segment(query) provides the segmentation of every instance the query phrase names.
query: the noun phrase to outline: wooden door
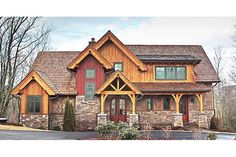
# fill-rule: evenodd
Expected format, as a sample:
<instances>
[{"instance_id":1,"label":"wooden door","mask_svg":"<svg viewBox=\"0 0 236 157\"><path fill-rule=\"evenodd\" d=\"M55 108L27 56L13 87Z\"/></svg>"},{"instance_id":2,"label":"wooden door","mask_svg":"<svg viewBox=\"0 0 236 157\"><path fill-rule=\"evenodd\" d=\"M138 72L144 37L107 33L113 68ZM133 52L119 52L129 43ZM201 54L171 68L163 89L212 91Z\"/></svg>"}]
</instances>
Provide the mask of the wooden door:
<instances>
[{"instance_id":1,"label":"wooden door","mask_svg":"<svg viewBox=\"0 0 236 157\"><path fill-rule=\"evenodd\" d=\"M125 99L123 99L118 97L116 98L111 99L110 110L110 120L116 122L117 122L121 121L126 122L127 116L127 110L126 103Z\"/></svg>"},{"instance_id":2,"label":"wooden door","mask_svg":"<svg viewBox=\"0 0 236 157\"><path fill-rule=\"evenodd\" d=\"M188 97L187 96L183 96L180 101L180 113L184 114L183 115L183 122L189 122L189 114L188 101Z\"/></svg>"}]
</instances>

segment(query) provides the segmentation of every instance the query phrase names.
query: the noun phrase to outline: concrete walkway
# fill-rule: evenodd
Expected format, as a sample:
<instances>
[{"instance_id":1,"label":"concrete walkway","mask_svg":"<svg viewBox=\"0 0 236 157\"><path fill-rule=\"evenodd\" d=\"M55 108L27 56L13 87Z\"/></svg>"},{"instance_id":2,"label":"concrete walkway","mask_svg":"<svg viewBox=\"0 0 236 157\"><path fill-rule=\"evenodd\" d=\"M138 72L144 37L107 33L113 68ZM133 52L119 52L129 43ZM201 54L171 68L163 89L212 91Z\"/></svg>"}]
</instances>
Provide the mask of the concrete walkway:
<instances>
[{"instance_id":1,"label":"concrete walkway","mask_svg":"<svg viewBox=\"0 0 236 157\"><path fill-rule=\"evenodd\" d=\"M0 130L0 140L85 140L95 138L99 136L96 132L91 131L83 132L74 132L54 131L20 131L4 130ZM189 131L171 131L170 136L171 139L176 140L192 140L193 138L193 133ZM236 134L229 133L231 134L223 133L217 133L217 140L232 140L235 138ZM151 137L153 138L164 139L164 132L159 130L154 130L156 131L150 131L151 133ZM209 131L203 131L201 135L201 139L204 140L207 138L207 132Z\"/></svg>"}]
</instances>

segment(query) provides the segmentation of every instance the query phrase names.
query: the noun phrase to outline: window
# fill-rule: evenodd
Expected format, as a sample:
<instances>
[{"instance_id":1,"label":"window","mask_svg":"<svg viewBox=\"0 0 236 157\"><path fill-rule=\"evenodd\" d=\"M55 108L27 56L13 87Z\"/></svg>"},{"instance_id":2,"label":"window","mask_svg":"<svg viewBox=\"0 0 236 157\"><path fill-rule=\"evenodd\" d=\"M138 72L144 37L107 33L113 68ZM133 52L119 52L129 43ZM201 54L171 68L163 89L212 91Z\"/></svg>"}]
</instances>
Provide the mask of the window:
<instances>
[{"instance_id":1,"label":"window","mask_svg":"<svg viewBox=\"0 0 236 157\"><path fill-rule=\"evenodd\" d=\"M86 78L95 78L95 70L93 69L86 69L86 73L85 71L86 75L85 73Z\"/></svg>"},{"instance_id":2,"label":"window","mask_svg":"<svg viewBox=\"0 0 236 157\"><path fill-rule=\"evenodd\" d=\"M94 99L95 85L95 83L93 82L86 82L85 87L85 98L86 100L93 99Z\"/></svg>"},{"instance_id":3,"label":"window","mask_svg":"<svg viewBox=\"0 0 236 157\"><path fill-rule=\"evenodd\" d=\"M42 104L42 96L36 96L30 95L28 96L27 97L27 112L30 113L39 113L41 112Z\"/></svg>"},{"instance_id":4,"label":"window","mask_svg":"<svg viewBox=\"0 0 236 157\"><path fill-rule=\"evenodd\" d=\"M114 63L115 72L116 71L118 70L122 72L123 70L123 63L121 62L116 62L118 63Z\"/></svg>"},{"instance_id":5,"label":"window","mask_svg":"<svg viewBox=\"0 0 236 157\"><path fill-rule=\"evenodd\" d=\"M181 80L185 80L186 78L186 68L184 67L179 67L175 68L178 70L176 70L177 74L177 79Z\"/></svg>"},{"instance_id":6,"label":"window","mask_svg":"<svg viewBox=\"0 0 236 157\"><path fill-rule=\"evenodd\" d=\"M175 79L175 77L176 71L175 73L176 68L174 67L166 67L166 79L173 80Z\"/></svg>"},{"instance_id":7,"label":"window","mask_svg":"<svg viewBox=\"0 0 236 157\"><path fill-rule=\"evenodd\" d=\"M151 98L147 98L147 109L148 111L153 110L153 99Z\"/></svg>"},{"instance_id":8,"label":"window","mask_svg":"<svg viewBox=\"0 0 236 157\"><path fill-rule=\"evenodd\" d=\"M155 72L155 76L156 80L185 80L187 79L186 74L186 67L156 67Z\"/></svg>"},{"instance_id":9,"label":"window","mask_svg":"<svg viewBox=\"0 0 236 157\"><path fill-rule=\"evenodd\" d=\"M169 97L165 97L163 100L163 110L170 110L170 98Z\"/></svg>"},{"instance_id":10,"label":"window","mask_svg":"<svg viewBox=\"0 0 236 157\"><path fill-rule=\"evenodd\" d=\"M156 79L165 79L165 67L156 67Z\"/></svg>"}]
</instances>

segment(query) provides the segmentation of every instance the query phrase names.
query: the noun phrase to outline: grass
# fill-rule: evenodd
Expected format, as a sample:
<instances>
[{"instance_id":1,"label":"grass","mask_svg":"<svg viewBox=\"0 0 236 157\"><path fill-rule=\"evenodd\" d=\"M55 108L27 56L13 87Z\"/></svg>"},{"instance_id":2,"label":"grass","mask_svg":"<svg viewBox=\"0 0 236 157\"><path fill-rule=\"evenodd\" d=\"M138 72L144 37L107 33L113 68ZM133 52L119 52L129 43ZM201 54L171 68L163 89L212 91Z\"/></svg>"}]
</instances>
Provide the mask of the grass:
<instances>
[{"instance_id":1,"label":"grass","mask_svg":"<svg viewBox=\"0 0 236 157\"><path fill-rule=\"evenodd\" d=\"M27 127L20 126L8 125L1 125L0 123L0 130L18 130L33 131L44 131L46 130L35 129Z\"/></svg>"}]
</instances>

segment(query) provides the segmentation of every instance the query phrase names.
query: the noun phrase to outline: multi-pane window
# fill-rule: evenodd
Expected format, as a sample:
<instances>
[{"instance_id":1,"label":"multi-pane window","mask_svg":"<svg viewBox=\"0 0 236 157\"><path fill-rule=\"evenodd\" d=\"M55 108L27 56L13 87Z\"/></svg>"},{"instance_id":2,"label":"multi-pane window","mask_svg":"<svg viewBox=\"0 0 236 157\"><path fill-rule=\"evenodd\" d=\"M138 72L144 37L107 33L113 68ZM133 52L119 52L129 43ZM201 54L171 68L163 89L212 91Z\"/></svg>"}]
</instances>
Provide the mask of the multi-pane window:
<instances>
[{"instance_id":1,"label":"multi-pane window","mask_svg":"<svg viewBox=\"0 0 236 157\"><path fill-rule=\"evenodd\" d=\"M39 113L41 112L42 104L42 96L29 95L28 97L27 95L27 112L30 113Z\"/></svg>"},{"instance_id":2,"label":"multi-pane window","mask_svg":"<svg viewBox=\"0 0 236 157\"><path fill-rule=\"evenodd\" d=\"M116 62L118 63L114 63L115 72L116 71L118 70L122 72L123 70L123 63L121 62Z\"/></svg>"},{"instance_id":3,"label":"multi-pane window","mask_svg":"<svg viewBox=\"0 0 236 157\"><path fill-rule=\"evenodd\" d=\"M156 79L165 79L165 67L156 67Z\"/></svg>"},{"instance_id":4,"label":"multi-pane window","mask_svg":"<svg viewBox=\"0 0 236 157\"><path fill-rule=\"evenodd\" d=\"M176 69L177 79L183 80L186 79L186 68L184 67L177 67Z\"/></svg>"},{"instance_id":5,"label":"multi-pane window","mask_svg":"<svg viewBox=\"0 0 236 157\"><path fill-rule=\"evenodd\" d=\"M93 69L86 69L85 74L86 78L95 78L95 70Z\"/></svg>"},{"instance_id":6,"label":"multi-pane window","mask_svg":"<svg viewBox=\"0 0 236 157\"><path fill-rule=\"evenodd\" d=\"M155 76L156 80L185 80L187 79L186 74L186 67L182 66L177 66L179 67L156 67L155 71Z\"/></svg>"},{"instance_id":7,"label":"multi-pane window","mask_svg":"<svg viewBox=\"0 0 236 157\"><path fill-rule=\"evenodd\" d=\"M95 82L86 82L85 85L85 99L87 100L94 99L95 86Z\"/></svg>"},{"instance_id":8,"label":"multi-pane window","mask_svg":"<svg viewBox=\"0 0 236 157\"><path fill-rule=\"evenodd\" d=\"M170 110L170 98L168 97L164 97L163 100L163 110Z\"/></svg>"},{"instance_id":9,"label":"multi-pane window","mask_svg":"<svg viewBox=\"0 0 236 157\"><path fill-rule=\"evenodd\" d=\"M148 111L153 110L153 99L151 98L147 98L147 109Z\"/></svg>"}]
</instances>

